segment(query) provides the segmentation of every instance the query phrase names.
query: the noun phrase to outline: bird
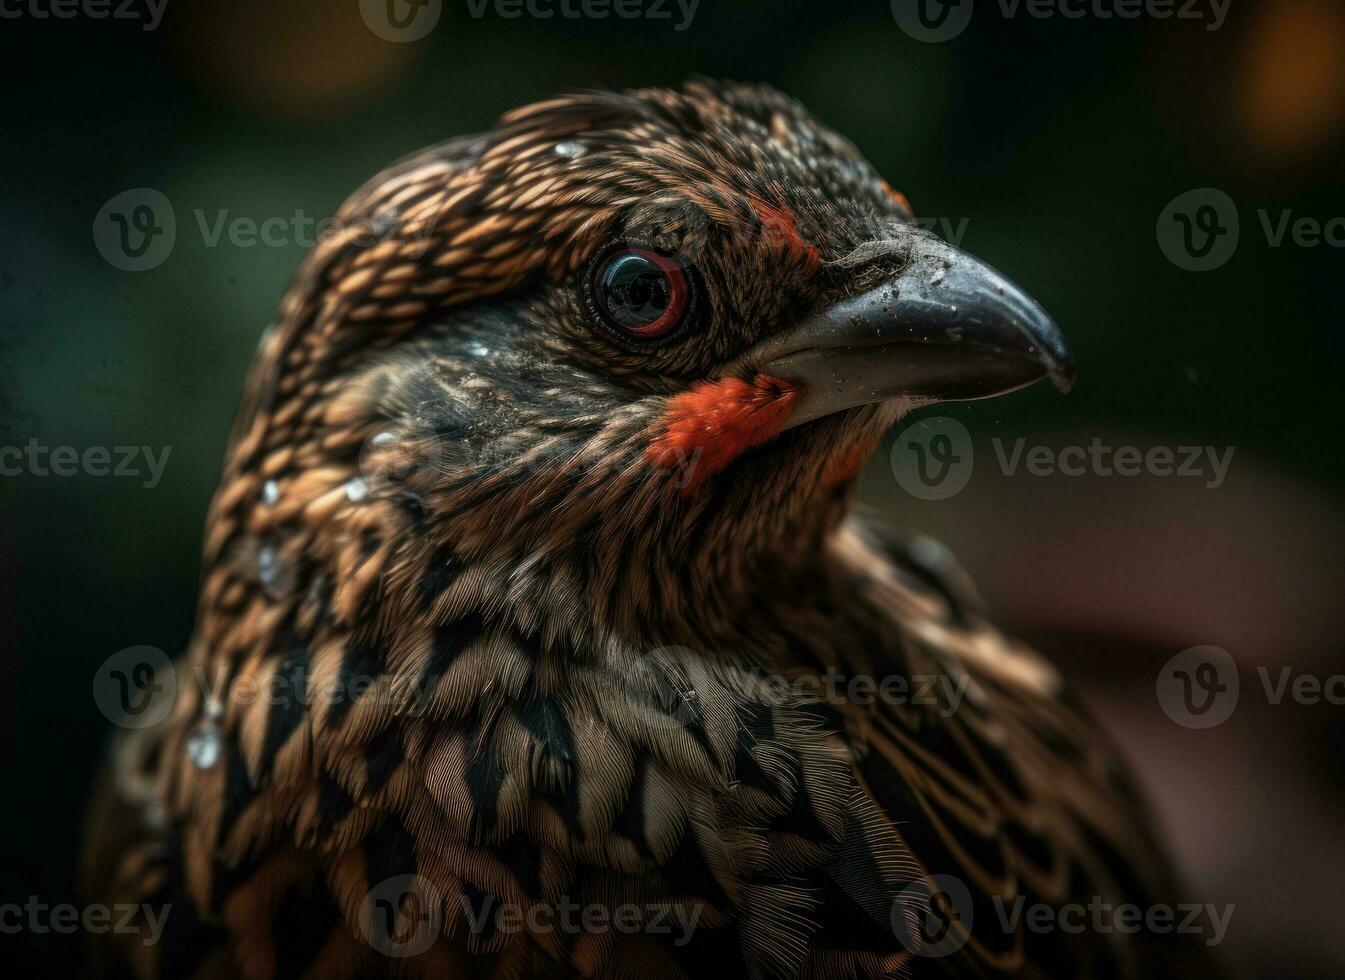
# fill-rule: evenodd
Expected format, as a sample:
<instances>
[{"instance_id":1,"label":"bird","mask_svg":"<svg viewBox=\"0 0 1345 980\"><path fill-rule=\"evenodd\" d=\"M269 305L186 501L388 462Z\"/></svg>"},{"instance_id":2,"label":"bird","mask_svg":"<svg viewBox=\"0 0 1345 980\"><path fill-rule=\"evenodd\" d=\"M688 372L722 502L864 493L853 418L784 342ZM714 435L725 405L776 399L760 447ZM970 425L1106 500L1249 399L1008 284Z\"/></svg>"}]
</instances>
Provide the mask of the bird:
<instances>
[{"instance_id":1,"label":"bird","mask_svg":"<svg viewBox=\"0 0 1345 980\"><path fill-rule=\"evenodd\" d=\"M1177 937L1117 929L1033 930L1005 908L1175 901L1181 885L1134 776L1051 662L996 627L965 570L931 539L884 525L855 503L859 473L896 423L926 406L996 397L1045 380L1068 392L1076 367L1058 326L1027 293L989 265L921 228L910 205L849 142L770 86L694 79L677 87L574 92L506 112L490 130L429 148L392 165L351 195L301 266L257 348L206 525L197 623L161 724L119 733L92 800L83 866L88 894L166 916L152 943L148 916L94 954L107 973L154 977L586 977L1191 976L1196 954Z\"/></svg>"}]
</instances>

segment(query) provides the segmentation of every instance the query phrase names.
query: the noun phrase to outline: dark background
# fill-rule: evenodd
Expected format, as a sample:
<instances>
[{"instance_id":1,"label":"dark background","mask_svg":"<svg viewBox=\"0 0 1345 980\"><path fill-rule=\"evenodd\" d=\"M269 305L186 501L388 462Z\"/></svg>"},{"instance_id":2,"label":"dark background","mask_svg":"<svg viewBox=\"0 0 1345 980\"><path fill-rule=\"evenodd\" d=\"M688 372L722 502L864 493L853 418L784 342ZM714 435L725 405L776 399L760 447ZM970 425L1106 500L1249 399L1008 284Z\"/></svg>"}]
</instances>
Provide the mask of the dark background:
<instances>
[{"instance_id":1,"label":"dark background","mask_svg":"<svg viewBox=\"0 0 1345 980\"><path fill-rule=\"evenodd\" d=\"M389 43L367 29L353 0L168 0L163 22L19 17L0 20L0 175L0 445L171 447L162 483L112 477L0 476L0 743L4 820L0 841L0 901L70 901L82 806L110 727L90 696L94 668L119 649L145 643L177 655L191 632L201 529L250 354L304 248L207 245L196 217L323 217L384 164L426 144L487 127L502 110L563 89L676 83L693 73L775 83L851 139L923 215L967 221L961 243L1028 287L1065 328L1082 377L1068 400L1041 386L1004 400L931 412L960 419L975 439L977 467L965 491L947 500L917 501L895 482L885 446L863 479L865 501L949 544L973 572L1001 620L1051 653L1114 729L1152 795L1191 883L1189 899L1237 906L1222 955L1238 975L1338 975L1345 963L1336 885L1345 873L1341 765L1345 706L1268 705L1256 666L1327 676L1344 670L1340 592L1345 536L1337 395L1345 362L1345 249L1268 243L1256 209L1326 220L1345 214L1339 152L1345 132L1345 7L1336 0L1233 0L1220 31L1194 20L1006 17L991 0L979 0L969 29L948 44L921 43L902 33L887 4L702 0L687 31L664 21L471 18L466 0L446 0L438 28L419 43ZM1007 477L996 468L989 439L1036 443L1237 447L1222 486L1184 477ZM1241 664L1243 697L1231 720L1206 732L1179 727L1159 709L1154 683L1166 659L1197 643L1224 646ZM1214 186L1237 202L1243 234L1234 257L1214 272L1186 272L1165 258L1154 231L1161 211L1178 193ZM160 190L175 206L178 240L169 258L150 272L125 273L100 257L90 227L105 200L139 186ZM68 975L77 968L72 941L28 933L3 937L10 975Z\"/></svg>"}]
</instances>

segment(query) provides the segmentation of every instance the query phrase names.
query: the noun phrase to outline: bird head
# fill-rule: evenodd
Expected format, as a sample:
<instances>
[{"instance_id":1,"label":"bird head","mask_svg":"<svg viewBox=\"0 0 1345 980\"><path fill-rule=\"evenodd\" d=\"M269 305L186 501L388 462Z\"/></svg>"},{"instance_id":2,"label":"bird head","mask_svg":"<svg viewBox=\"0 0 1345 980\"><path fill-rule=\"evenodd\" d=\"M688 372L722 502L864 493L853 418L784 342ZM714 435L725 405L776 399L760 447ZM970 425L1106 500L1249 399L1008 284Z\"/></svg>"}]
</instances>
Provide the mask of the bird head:
<instances>
[{"instance_id":1,"label":"bird head","mask_svg":"<svg viewBox=\"0 0 1345 980\"><path fill-rule=\"evenodd\" d=\"M1057 328L1037 304L992 268L916 226L909 206L848 143L793 101L765 87L693 82L681 88L567 96L512 111L491 132L419 154L382 174L352 198L337 218L345 233L320 245L286 301L280 329L264 342L258 375L273 393L253 440L256 457L285 443L275 424L314 441L313 463L346 465L356 453L363 495L402 502L430 540L451 540L455 551L517 570L550 568L578 557L606 587L633 590L651 602L671 569L698 578L702 600L769 564L783 574L811 559L844 513L857 473L885 430L905 412L930 402L991 397L1049 377L1064 390L1072 382L1072 362Z\"/></svg>"}]
</instances>

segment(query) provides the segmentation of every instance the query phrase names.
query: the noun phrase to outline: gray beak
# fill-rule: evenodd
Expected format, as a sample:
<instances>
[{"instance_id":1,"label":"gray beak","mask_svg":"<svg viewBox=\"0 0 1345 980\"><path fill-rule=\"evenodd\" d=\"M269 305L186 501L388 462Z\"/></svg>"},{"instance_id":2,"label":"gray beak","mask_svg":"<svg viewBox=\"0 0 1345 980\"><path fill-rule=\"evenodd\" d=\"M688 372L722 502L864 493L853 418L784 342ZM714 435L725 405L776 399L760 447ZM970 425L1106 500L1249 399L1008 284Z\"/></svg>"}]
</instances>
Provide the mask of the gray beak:
<instances>
[{"instance_id":1,"label":"gray beak","mask_svg":"<svg viewBox=\"0 0 1345 980\"><path fill-rule=\"evenodd\" d=\"M983 399L1013 391L1048 376L1063 393L1071 389L1076 368L1057 325L1033 299L992 267L932 236L915 240L910 261L896 277L867 292L845 299L757 346L752 353L753 367L767 374L801 383L805 390L786 423L788 428L854 406L900 398L920 403Z\"/></svg>"}]
</instances>

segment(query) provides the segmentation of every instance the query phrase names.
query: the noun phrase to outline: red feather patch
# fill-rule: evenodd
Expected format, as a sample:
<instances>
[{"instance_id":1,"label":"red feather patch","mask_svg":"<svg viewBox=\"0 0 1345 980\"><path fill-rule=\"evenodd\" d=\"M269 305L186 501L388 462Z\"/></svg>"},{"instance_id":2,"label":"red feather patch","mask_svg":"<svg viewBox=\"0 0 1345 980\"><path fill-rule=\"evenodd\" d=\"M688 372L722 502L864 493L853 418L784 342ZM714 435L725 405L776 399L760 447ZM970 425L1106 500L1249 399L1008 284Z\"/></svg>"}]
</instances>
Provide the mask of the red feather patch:
<instances>
[{"instance_id":1,"label":"red feather patch","mask_svg":"<svg viewBox=\"0 0 1345 980\"><path fill-rule=\"evenodd\" d=\"M783 247L794 259L803 261L812 268L818 264L818 250L799 233L793 213L786 207L776 207L754 196L752 200L752 207L762 225L762 231L765 241L769 244Z\"/></svg>"},{"instance_id":2,"label":"red feather patch","mask_svg":"<svg viewBox=\"0 0 1345 980\"><path fill-rule=\"evenodd\" d=\"M828 490L857 477L877 447L880 440L878 435L857 442L838 456L827 472L823 480L823 487Z\"/></svg>"},{"instance_id":3,"label":"red feather patch","mask_svg":"<svg viewBox=\"0 0 1345 980\"><path fill-rule=\"evenodd\" d=\"M801 390L795 383L760 373L750 381L733 378L701 383L670 400L663 419L663 432L647 450L647 457L654 466L661 468L681 467L689 476L688 489L724 468L744 451L767 441L779 433Z\"/></svg>"},{"instance_id":4,"label":"red feather patch","mask_svg":"<svg viewBox=\"0 0 1345 980\"><path fill-rule=\"evenodd\" d=\"M914 212L906 196L892 187L887 181L880 178L880 183L885 193L905 214L908 218L914 218Z\"/></svg>"}]
</instances>

